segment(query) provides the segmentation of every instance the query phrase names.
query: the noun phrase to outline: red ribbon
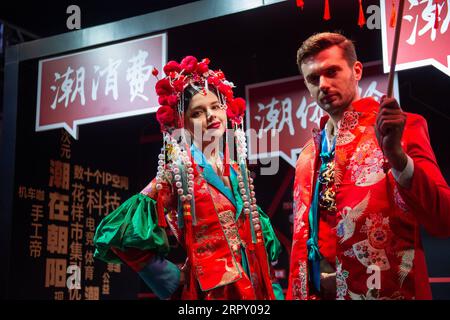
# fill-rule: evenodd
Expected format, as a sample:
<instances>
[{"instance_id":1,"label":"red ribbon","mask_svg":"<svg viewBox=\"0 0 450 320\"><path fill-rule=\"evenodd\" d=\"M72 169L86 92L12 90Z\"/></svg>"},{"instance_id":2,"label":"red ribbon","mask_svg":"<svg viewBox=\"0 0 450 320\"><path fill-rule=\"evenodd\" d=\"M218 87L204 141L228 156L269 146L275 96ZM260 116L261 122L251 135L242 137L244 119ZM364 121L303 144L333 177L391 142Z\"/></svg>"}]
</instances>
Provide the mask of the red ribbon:
<instances>
[{"instance_id":1,"label":"red ribbon","mask_svg":"<svg viewBox=\"0 0 450 320\"><path fill-rule=\"evenodd\" d=\"M362 5L362 0L359 0L359 12L358 25L362 28L365 24L366 22Z\"/></svg>"},{"instance_id":2,"label":"red ribbon","mask_svg":"<svg viewBox=\"0 0 450 320\"><path fill-rule=\"evenodd\" d=\"M330 20L331 16L330 15L329 0L325 0L324 13L323 19L326 20Z\"/></svg>"},{"instance_id":3,"label":"red ribbon","mask_svg":"<svg viewBox=\"0 0 450 320\"><path fill-rule=\"evenodd\" d=\"M167 225L165 217L163 192L167 192L167 190L162 189L158 191L157 202L157 210L158 226L163 227L167 227Z\"/></svg>"},{"instance_id":4,"label":"red ribbon","mask_svg":"<svg viewBox=\"0 0 450 320\"><path fill-rule=\"evenodd\" d=\"M229 177L230 175L230 156L229 152L228 141L226 141L224 153L224 167L223 176L225 176ZM226 139L228 140L228 136Z\"/></svg>"}]
</instances>

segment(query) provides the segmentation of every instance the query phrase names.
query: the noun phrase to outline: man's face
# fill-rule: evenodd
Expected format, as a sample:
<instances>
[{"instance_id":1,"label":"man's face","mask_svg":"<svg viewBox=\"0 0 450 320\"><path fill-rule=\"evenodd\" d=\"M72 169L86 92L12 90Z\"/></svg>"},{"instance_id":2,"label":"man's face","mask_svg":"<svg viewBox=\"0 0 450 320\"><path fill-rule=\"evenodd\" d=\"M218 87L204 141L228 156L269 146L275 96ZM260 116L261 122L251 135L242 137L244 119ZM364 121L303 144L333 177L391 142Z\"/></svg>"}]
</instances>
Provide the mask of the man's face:
<instances>
[{"instance_id":1,"label":"man's face","mask_svg":"<svg viewBox=\"0 0 450 320\"><path fill-rule=\"evenodd\" d=\"M322 109L332 116L342 114L352 102L359 98L357 85L362 75L362 65L358 60L351 68L344 57L342 49L337 46L333 46L324 50L313 56L306 58L301 65L305 83L311 95L317 102Z\"/></svg>"}]
</instances>

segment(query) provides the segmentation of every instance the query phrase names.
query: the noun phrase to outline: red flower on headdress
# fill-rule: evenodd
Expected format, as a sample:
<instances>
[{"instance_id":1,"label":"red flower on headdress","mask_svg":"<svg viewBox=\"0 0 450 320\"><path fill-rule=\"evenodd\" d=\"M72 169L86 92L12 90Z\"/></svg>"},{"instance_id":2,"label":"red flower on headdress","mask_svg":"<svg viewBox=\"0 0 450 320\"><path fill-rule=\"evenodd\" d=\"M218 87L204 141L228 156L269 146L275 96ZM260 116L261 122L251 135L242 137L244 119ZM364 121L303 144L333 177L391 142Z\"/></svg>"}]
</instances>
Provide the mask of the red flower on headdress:
<instances>
[{"instance_id":1,"label":"red flower on headdress","mask_svg":"<svg viewBox=\"0 0 450 320\"><path fill-rule=\"evenodd\" d=\"M167 105L172 106L176 106L178 102L178 96L176 95L172 95L167 97Z\"/></svg>"},{"instance_id":2,"label":"red flower on headdress","mask_svg":"<svg viewBox=\"0 0 450 320\"><path fill-rule=\"evenodd\" d=\"M157 82L155 87L157 95L160 96L167 96L172 94L173 90L169 80L164 78L165 79L162 79Z\"/></svg>"},{"instance_id":3,"label":"red flower on headdress","mask_svg":"<svg viewBox=\"0 0 450 320\"><path fill-rule=\"evenodd\" d=\"M176 115L174 109L168 105L164 105L157 109L156 115L157 121L160 123L161 127L169 127L174 125Z\"/></svg>"},{"instance_id":4,"label":"red flower on headdress","mask_svg":"<svg viewBox=\"0 0 450 320\"><path fill-rule=\"evenodd\" d=\"M213 85L217 87L220 82L220 81L217 77L213 76L209 76L207 79L208 83L209 84Z\"/></svg>"},{"instance_id":5,"label":"red flower on headdress","mask_svg":"<svg viewBox=\"0 0 450 320\"><path fill-rule=\"evenodd\" d=\"M230 90L226 91L225 94L224 94L227 101L230 101L234 99L234 95L232 90L230 87Z\"/></svg>"},{"instance_id":6,"label":"red flower on headdress","mask_svg":"<svg viewBox=\"0 0 450 320\"><path fill-rule=\"evenodd\" d=\"M161 106L162 105L176 106L178 102L178 96L176 95L172 95L168 96L159 96L158 98L158 102Z\"/></svg>"},{"instance_id":7,"label":"red flower on headdress","mask_svg":"<svg viewBox=\"0 0 450 320\"><path fill-rule=\"evenodd\" d=\"M179 73L181 70L181 68L177 61L170 61L164 66L163 71L164 71L166 75L168 75L172 72L174 72Z\"/></svg>"},{"instance_id":8,"label":"red flower on headdress","mask_svg":"<svg viewBox=\"0 0 450 320\"><path fill-rule=\"evenodd\" d=\"M202 74L207 73L209 69L207 64L204 62L200 62L199 64L198 62L197 69L197 73Z\"/></svg>"},{"instance_id":9,"label":"red flower on headdress","mask_svg":"<svg viewBox=\"0 0 450 320\"><path fill-rule=\"evenodd\" d=\"M216 74L217 78L221 80L225 79L225 77L224 73L220 70L216 72Z\"/></svg>"},{"instance_id":10,"label":"red flower on headdress","mask_svg":"<svg viewBox=\"0 0 450 320\"><path fill-rule=\"evenodd\" d=\"M176 92L182 92L184 89L184 78L178 78L180 79L176 80L173 82L173 86Z\"/></svg>"},{"instance_id":11,"label":"red flower on headdress","mask_svg":"<svg viewBox=\"0 0 450 320\"><path fill-rule=\"evenodd\" d=\"M242 98L237 98L228 102L227 107L227 115L229 119L235 122L240 123L242 120L242 118L246 109L246 101Z\"/></svg>"},{"instance_id":12,"label":"red flower on headdress","mask_svg":"<svg viewBox=\"0 0 450 320\"><path fill-rule=\"evenodd\" d=\"M159 73L158 69L154 67L153 66L152 75L156 77L157 77Z\"/></svg>"},{"instance_id":13,"label":"red flower on headdress","mask_svg":"<svg viewBox=\"0 0 450 320\"><path fill-rule=\"evenodd\" d=\"M195 57L191 56L186 56L181 62L180 67L185 70L185 73L191 73L195 71L197 67L198 61Z\"/></svg>"},{"instance_id":14,"label":"red flower on headdress","mask_svg":"<svg viewBox=\"0 0 450 320\"><path fill-rule=\"evenodd\" d=\"M217 88L219 91L221 93L228 98L228 97L232 96L232 91L231 87L221 82L218 83Z\"/></svg>"},{"instance_id":15,"label":"red flower on headdress","mask_svg":"<svg viewBox=\"0 0 450 320\"><path fill-rule=\"evenodd\" d=\"M160 96L159 95L158 100L159 105L167 105L167 97L169 96Z\"/></svg>"}]
</instances>

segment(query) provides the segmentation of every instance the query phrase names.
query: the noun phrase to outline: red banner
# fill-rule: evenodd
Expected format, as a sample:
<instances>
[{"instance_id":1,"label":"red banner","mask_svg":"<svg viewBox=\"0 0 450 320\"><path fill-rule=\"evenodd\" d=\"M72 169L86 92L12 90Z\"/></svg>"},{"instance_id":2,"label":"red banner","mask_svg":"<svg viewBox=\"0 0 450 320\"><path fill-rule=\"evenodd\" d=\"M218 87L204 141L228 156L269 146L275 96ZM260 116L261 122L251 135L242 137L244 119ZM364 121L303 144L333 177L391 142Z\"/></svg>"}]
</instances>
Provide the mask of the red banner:
<instances>
[{"instance_id":1,"label":"red banner","mask_svg":"<svg viewBox=\"0 0 450 320\"><path fill-rule=\"evenodd\" d=\"M450 77L450 32L449 28L450 18L450 0L407 0L405 4L402 20L402 28L400 36L396 70L404 70L423 66L432 65L446 74ZM394 3L398 14L398 0L381 0L381 7L382 35L383 50L384 72L389 72L395 29L390 22Z\"/></svg>"},{"instance_id":2,"label":"red banner","mask_svg":"<svg viewBox=\"0 0 450 320\"><path fill-rule=\"evenodd\" d=\"M166 33L68 55L39 61L38 92L36 119L36 131L41 131L59 128L65 128L76 140L78 136L78 125L148 113L156 111L158 104L156 93L152 90L157 80L151 75L154 67L161 71L166 62L167 56Z\"/></svg>"},{"instance_id":3,"label":"red banner","mask_svg":"<svg viewBox=\"0 0 450 320\"><path fill-rule=\"evenodd\" d=\"M254 84L246 86L246 96L249 107L246 114L248 134L249 160L263 159L275 157L281 157L294 167L299 153L304 144L312 137L311 130L319 125L320 118L324 115L323 111L310 95L305 85L302 77L298 76L262 83ZM377 62L364 65L363 79L359 83L361 97L373 96L377 101L387 92L388 78L383 74L381 62ZM398 81L395 77L394 88L394 95L398 100Z\"/></svg>"}]
</instances>

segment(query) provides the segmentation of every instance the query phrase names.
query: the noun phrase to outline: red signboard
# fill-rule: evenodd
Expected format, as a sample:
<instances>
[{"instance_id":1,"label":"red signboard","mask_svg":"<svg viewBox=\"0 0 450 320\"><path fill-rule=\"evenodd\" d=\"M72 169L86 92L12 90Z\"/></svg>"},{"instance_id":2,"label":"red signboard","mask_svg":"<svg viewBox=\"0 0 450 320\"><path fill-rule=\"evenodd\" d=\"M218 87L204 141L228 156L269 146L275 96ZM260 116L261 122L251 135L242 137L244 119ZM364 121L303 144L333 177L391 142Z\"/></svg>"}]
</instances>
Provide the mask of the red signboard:
<instances>
[{"instance_id":1,"label":"red signboard","mask_svg":"<svg viewBox=\"0 0 450 320\"><path fill-rule=\"evenodd\" d=\"M36 121L36 131L41 131L59 128L65 128L76 140L78 136L78 125L154 112L158 105L156 93L152 90L157 80L151 75L154 67L161 71L166 62L167 56L166 33L149 37L49 59L39 61L38 91Z\"/></svg>"},{"instance_id":2,"label":"red signboard","mask_svg":"<svg viewBox=\"0 0 450 320\"><path fill-rule=\"evenodd\" d=\"M309 94L302 77L298 76L262 83L254 84L246 86L246 96L248 105L246 117L247 121L249 160L262 159L276 157L281 157L293 166L302 147L311 137L311 130L319 125L320 118L325 114ZM383 74L381 62L364 65L363 80L359 84L361 97L373 96L377 101L387 92L387 77ZM395 78L394 87L394 94L398 100L398 85L397 78Z\"/></svg>"},{"instance_id":3,"label":"red signboard","mask_svg":"<svg viewBox=\"0 0 450 320\"><path fill-rule=\"evenodd\" d=\"M402 70L424 66L432 65L446 74L450 77L450 32L449 28L450 18L450 0L406 0L404 9L400 36L396 70ZM392 2L398 5L398 1L390 0L381 0L381 7L382 35L383 50L384 72L389 72L395 29L390 26L390 19L393 9Z\"/></svg>"}]
</instances>

